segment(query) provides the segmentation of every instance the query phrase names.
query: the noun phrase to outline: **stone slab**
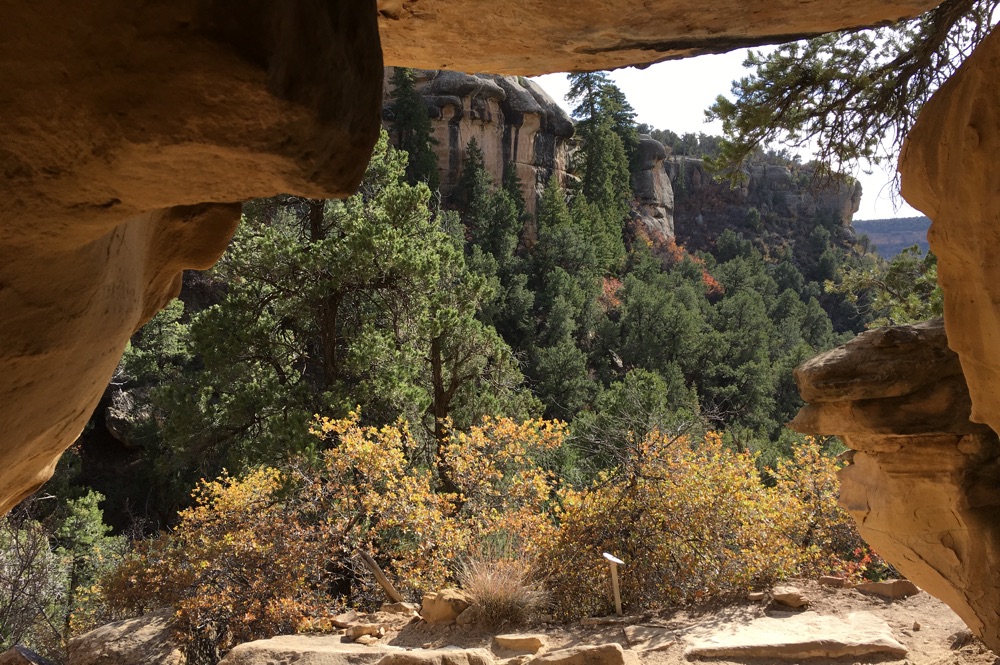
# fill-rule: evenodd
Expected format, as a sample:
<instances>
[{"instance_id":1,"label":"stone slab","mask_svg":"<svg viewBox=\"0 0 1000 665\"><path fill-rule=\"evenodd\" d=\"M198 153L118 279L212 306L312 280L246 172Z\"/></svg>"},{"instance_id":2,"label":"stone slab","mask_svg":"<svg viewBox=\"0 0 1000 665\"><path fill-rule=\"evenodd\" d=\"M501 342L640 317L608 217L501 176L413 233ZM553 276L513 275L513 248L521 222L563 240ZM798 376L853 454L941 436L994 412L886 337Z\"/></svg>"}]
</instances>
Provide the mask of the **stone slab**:
<instances>
[{"instance_id":1,"label":"stone slab","mask_svg":"<svg viewBox=\"0 0 1000 665\"><path fill-rule=\"evenodd\" d=\"M685 657L716 657L796 659L820 657L832 658L888 654L902 657L907 655L907 648L896 640L888 625L870 613L864 612L853 613L844 618L820 615L815 612L808 611L784 617L764 617L745 624L730 627L706 637L688 637Z\"/></svg>"},{"instance_id":2,"label":"stone slab","mask_svg":"<svg viewBox=\"0 0 1000 665\"><path fill-rule=\"evenodd\" d=\"M677 639L675 634L665 628L657 626L634 625L623 628L630 647L640 653L645 652L665 650L674 644Z\"/></svg>"}]
</instances>

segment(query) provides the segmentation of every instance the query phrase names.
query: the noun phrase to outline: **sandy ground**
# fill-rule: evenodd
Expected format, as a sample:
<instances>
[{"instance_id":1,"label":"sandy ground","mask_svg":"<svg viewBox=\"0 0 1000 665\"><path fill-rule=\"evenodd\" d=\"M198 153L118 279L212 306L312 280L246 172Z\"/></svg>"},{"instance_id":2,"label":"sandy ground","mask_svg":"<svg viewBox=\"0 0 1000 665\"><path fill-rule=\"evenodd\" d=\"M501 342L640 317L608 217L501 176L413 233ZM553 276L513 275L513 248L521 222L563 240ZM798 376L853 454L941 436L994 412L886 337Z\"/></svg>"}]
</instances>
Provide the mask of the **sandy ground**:
<instances>
[{"instance_id":1,"label":"sandy ground","mask_svg":"<svg viewBox=\"0 0 1000 665\"><path fill-rule=\"evenodd\" d=\"M906 663L910 665L1000 665L1000 659L970 634L961 619L943 603L923 592L911 597L894 601L864 595L852 589L838 589L821 586L814 581L792 582L812 599L811 610L823 615L845 616L851 612L866 611L885 621L891 628L896 638L909 649L906 659L884 656L832 659L813 658L806 661L811 665L847 665L853 663ZM683 655L685 635L713 632L735 623L743 623L769 614L779 608L766 602L746 602L707 610L644 615L629 620L642 625L665 627L680 638L666 650L640 653L644 665L676 665L691 663ZM449 646L490 648L493 633L458 626L436 627L420 623L398 624L381 642L406 647L439 648ZM550 650L581 644L619 643L628 648L623 625L596 626L541 624L519 631L547 634ZM763 665L774 660L750 659L738 661L719 659L706 659L702 661L722 665L737 663Z\"/></svg>"}]
</instances>

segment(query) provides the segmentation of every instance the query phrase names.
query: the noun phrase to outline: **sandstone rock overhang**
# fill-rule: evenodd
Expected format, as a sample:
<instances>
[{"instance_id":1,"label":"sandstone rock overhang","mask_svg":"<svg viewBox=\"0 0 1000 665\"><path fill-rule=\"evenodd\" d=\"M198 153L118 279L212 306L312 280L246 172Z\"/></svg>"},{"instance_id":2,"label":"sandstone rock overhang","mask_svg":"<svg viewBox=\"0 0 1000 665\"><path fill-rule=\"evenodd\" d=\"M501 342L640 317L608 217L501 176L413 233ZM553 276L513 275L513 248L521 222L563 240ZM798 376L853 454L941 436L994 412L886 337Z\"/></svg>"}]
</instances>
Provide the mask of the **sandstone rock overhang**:
<instances>
[{"instance_id":1,"label":"sandstone rock overhang","mask_svg":"<svg viewBox=\"0 0 1000 665\"><path fill-rule=\"evenodd\" d=\"M493 0L378 0L379 20L386 64L434 69L530 75L553 72L608 69L733 50L738 48L786 42L839 30L877 25L917 15L939 4L938 0L889 0L881 2L808 0L682 0L651 2L640 0L581 0L550 2L531 0L500 2Z\"/></svg>"}]
</instances>

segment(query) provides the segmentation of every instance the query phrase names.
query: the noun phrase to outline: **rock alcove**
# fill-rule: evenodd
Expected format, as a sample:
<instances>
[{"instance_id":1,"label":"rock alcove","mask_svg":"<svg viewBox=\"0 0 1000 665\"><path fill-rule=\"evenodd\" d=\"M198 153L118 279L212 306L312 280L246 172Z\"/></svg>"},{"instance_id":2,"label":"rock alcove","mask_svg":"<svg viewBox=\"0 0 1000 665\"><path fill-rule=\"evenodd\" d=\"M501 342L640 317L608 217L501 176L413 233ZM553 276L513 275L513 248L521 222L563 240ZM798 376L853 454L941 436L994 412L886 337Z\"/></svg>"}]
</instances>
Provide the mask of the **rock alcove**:
<instances>
[{"instance_id":1,"label":"rock alcove","mask_svg":"<svg viewBox=\"0 0 1000 665\"><path fill-rule=\"evenodd\" d=\"M97 0L82 6L42 0L0 8L5 33L0 40L0 219L0 513L46 481L62 451L75 440L98 400L130 335L178 292L182 269L207 268L219 257L238 221L241 201L285 192L314 197L343 197L358 185L377 134L385 64L521 75L633 65L776 42L918 15L937 1L670 0L653 4L634 0L581 0L553 9L551 3L424 0L257 0L248 3L202 0L161 3ZM1000 427L1000 314L996 250L1000 243L1000 176L993 159L999 147L1000 33L988 38L926 107L908 140L901 164L904 197L934 220L931 237L945 294L947 344L958 353L916 382L867 377L839 393L809 392L813 378L802 379L810 406L797 424L805 430L844 434L861 453L844 478L851 481L844 499L871 538L899 543L885 553L916 581L954 606L993 650L1000 650L1000 597L993 572L998 542L993 431ZM901 477L924 483L952 517L905 503L913 495ZM921 328L899 344L944 351L941 332ZM865 363L903 374L886 344L871 344ZM954 407L935 421L920 405Z\"/></svg>"}]
</instances>

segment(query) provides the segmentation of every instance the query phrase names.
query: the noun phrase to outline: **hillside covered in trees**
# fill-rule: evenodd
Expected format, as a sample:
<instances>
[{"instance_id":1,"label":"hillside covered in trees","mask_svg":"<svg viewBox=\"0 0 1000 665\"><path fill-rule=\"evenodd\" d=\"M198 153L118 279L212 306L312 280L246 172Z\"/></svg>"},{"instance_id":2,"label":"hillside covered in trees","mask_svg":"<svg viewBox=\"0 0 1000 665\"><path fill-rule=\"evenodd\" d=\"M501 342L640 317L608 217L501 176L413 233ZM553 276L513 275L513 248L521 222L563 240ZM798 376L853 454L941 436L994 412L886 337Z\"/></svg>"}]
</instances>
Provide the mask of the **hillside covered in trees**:
<instances>
[{"instance_id":1,"label":"hillside covered in trees","mask_svg":"<svg viewBox=\"0 0 1000 665\"><path fill-rule=\"evenodd\" d=\"M228 518L244 520L247 542L277 542L268 523L296 525L282 536L305 557L316 555L315 579L285 578L276 564L267 583L292 595L330 588L340 600L366 602L356 570L321 563L335 549L347 561L366 548L415 595L455 573L434 563L491 548L537 552L559 586L563 615L602 610L574 602L581 581L555 570L586 572L588 564L573 562L582 540L607 518L606 507L627 505L650 532L676 512L675 501L703 501L677 529L705 528L742 544L718 543L710 556L753 555L758 563L729 559L716 581L694 577L695 564L662 570L644 603L689 602L788 574L797 566L846 565L862 546L832 502L835 441L808 442L783 427L801 405L790 371L799 363L877 323L933 315L934 263L917 255L894 271L857 241L849 221L861 191L847 177L821 184L813 167L778 153L760 152L748 163L745 183L735 189L712 178L717 139L637 126L628 100L602 73L571 75L574 127L552 133L567 144L558 161L534 153L531 171L489 152L473 137L442 167L435 141L434 108L466 108L463 99L426 100L409 69L394 70L384 130L358 193L342 202L282 196L245 205L243 222L216 269L186 275L182 295L134 337L90 425L44 491L56 500L21 513L22 524L90 524L88 552L127 549L101 522L135 538L177 527L119 565L81 555L61 604L63 639L76 627L166 601L193 613L192 587L174 587L178 578L134 581L200 567L171 557L182 551L215 566L202 537L233 538ZM823 528L837 532L812 549L809 500L792 489L797 475L818 474L826 483ZM712 482L732 488L732 514L707 504ZM656 208L671 211L671 228L651 222L645 191L656 190ZM629 549L635 536L617 533L593 545ZM905 284L903 298L883 288L886 273ZM289 625L283 616L252 633L268 633ZM662 552L686 547L663 541ZM226 651L220 633L211 649ZM64 534L64 550L80 542ZM193 538L177 547L168 538Z\"/></svg>"}]
</instances>

